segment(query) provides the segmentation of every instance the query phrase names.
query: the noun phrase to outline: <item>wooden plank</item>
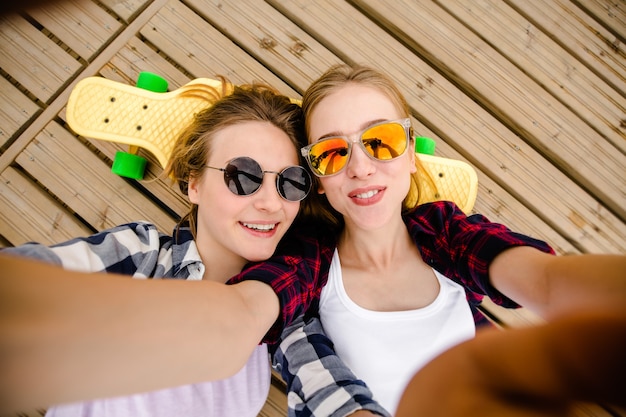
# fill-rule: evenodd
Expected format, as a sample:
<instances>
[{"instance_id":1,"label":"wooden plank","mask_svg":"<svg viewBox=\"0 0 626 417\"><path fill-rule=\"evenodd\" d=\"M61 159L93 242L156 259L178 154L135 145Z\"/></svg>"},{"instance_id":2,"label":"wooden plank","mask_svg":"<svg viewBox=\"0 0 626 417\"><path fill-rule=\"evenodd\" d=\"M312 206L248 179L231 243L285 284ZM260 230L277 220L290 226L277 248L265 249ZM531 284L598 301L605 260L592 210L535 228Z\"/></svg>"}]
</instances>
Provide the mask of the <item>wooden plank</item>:
<instances>
[{"instance_id":1,"label":"wooden plank","mask_svg":"<svg viewBox=\"0 0 626 417\"><path fill-rule=\"evenodd\" d=\"M536 314L526 308L510 309L504 308L495 304L492 300L486 297L482 301L479 309L484 313L495 323L497 327L504 328L509 328L526 327L532 325L539 324L545 321Z\"/></svg>"},{"instance_id":2,"label":"wooden plank","mask_svg":"<svg viewBox=\"0 0 626 417\"><path fill-rule=\"evenodd\" d=\"M11 139L42 109L39 106L17 88L4 78L0 77L0 147L6 146Z\"/></svg>"},{"instance_id":3,"label":"wooden plank","mask_svg":"<svg viewBox=\"0 0 626 417\"><path fill-rule=\"evenodd\" d=\"M617 0L586 0L582 1L578 0L573 0L575 4L576 4L613 32L617 34L621 40L621 42L626 42L626 5L623 1Z\"/></svg>"},{"instance_id":4,"label":"wooden plank","mask_svg":"<svg viewBox=\"0 0 626 417\"><path fill-rule=\"evenodd\" d=\"M2 69L6 72L37 98L44 102L49 102L59 91L77 72L81 67L80 63L18 14L8 14L0 17L0 54L3 58Z\"/></svg>"},{"instance_id":5,"label":"wooden plank","mask_svg":"<svg viewBox=\"0 0 626 417\"><path fill-rule=\"evenodd\" d=\"M30 241L34 241L49 245L70 239L75 237L88 235L93 233L64 207L63 207L48 194L17 170L9 167L0 174L0 223L3 224L1 234L11 245L16 246Z\"/></svg>"},{"instance_id":6,"label":"wooden plank","mask_svg":"<svg viewBox=\"0 0 626 417\"><path fill-rule=\"evenodd\" d=\"M81 57L88 61L109 42L109 41L122 27L121 23L91 0L74 0L76 1L52 2L45 7L39 7L27 10L28 14Z\"/></svg>"},{"instance_id":7,"label":"wooden plank","mask_svg":"<svg viewBox=\"0 0 626 417\"><path fill-rule=\"evenodd\" d=\"M191 0L186 2L195 12L202 16L222 33L228 37L276 74L293 86L301 93L325 69L340 62L338 57L320 45L311 37L275 9L263 1L242 2L238 3L224 2L219 3L209 0Z\"/></svg>"},{"instance_id":8,"label":"wooden plank","mask_svg":"<svg viewBox=\"0 0 626 417\"><path fill-rule=\"evenodd\" d=\"M623 153L626 153L626 125L620 126L626 117L626 98L586 67L580 64L576 57L564 49L554 41L550 28L544 28L544 32L510 7L500 1L484 0L472 4L457 2L445 2L442 7L465 25L475 31L505 58L521 69L538 84L575 113L575 115L589 125ZM492 54L489 58L493 60L498 55ZM524 83L524 78L518 81ZM569 116L563 112L564 117Z\"/></svg>"},{"instance_id":9,"label":"wooden plank","mask_svg":"<svg viewBox=\"0 0 626 417\"><path fill-rule=\"evenodd\" d=\"M297 93L274 74L258 62L251 59L248 54L188 8L175 0L171 0L159 12L141 31L142 35L193 77L214 77L219 74L225 76L232 82L240 84L255 81L261 81L273 86L286 95L297 97Z\"/></svg>"},{"instance_id":10,"label":"wooden plank","mask_svg":"<svg viewBox=\"0 0 626 417\"><path fill-rule=\"evenodd\" d=\"M620 41L605 28L579 8L573 7L569 0L553 0L549 2L531 2L523 0L507 0L508 3L543 31L551 33L551 37L575 56L581 63L590 68L623 96L626 96L626 44Z\"/></svg>"},{"instance_id":11,"label":"wooden plank","mask_svg":"<svg viewBox=\"0 0 626 417\"><path fill-rule=\"evenodd\" d=\"M625 253L626 249L626 225L589 194L486 111L473 100L377 25L346 3L271 0L272 4L313 37L333 51L341 51L342 58L349 62L366 62L383 70L393 78L405 95L416 117L428 126L476 167L487 174L583 252ZM450 34L435 32L426 35L441 38Z\"/></svg>"},{"instance_id":12,"label":"wooden plank","mask_svg":"<svg viewBox=\"0 0 626 417\"><path fill-rule=\"evenodd\" d=\"M111 168L56 122L51 122L29 145L17 158L16 162L31 175L41 181L42 185L96 230L101 230L131 221L144 219L154 223L163 233L171 233L175 221L146 197L135 190L130 182L109 172Z\"/></svg>"},{"instance_id":13,"label":"wooden plank","mask_svg":"<svg viewBox=\"0 0 626 417\"><path fill-rule=\"evenodd\" d=\"M151 0L100 0L100 2L114 12L127 23L131 21L144 9L150 4Z\"/></svg>"},{"instance_id":14,"label":"wooden plank","mask_svg":"<svg viewBox=\"0 0 626 417\"><path fill-rule=\"evenodd\" d=\"M378 2L364 0L357 3L408 45L410 49L428 57L443 68L445 75L458 84L505 123L507 127L549 158L550 162L564 171L626 221L626 164L626 155L600 135L520 70L480 38L442 9L428 1Z\"/></svg>"},{"instance_id":15,"label":"wooden plank","mask_svg":"<svg viewBox=\"0 0 626 417\"><path fill-rule=\"evenodd\" d=\"M0 170L4 169L12 163L17 156L28 144L36 134L46 126L65 106L73 86L83 77L90 76L97 74L98 70L131 38L135 36L140 27L148 21L160 8L164 4L166 0L153 0L146 10L117 36L113 42L108 46L82 71L81 75L69 83L66 89L45 108L41 115L21 133L18 137L5 152L0 155Z\"/></svg>"},{"instance_id":16,"label":"wooden plank","mask_svg":"<svg viewBox=\"0 0 626 417\"><path fill-rule=\"evenodd\" d=\"M119 82L123 82L132 85L136 82L138 75L141 71L149 71L160 75L168 81L168 88L170 92L191 81L191 77L187 76L161 55L159 53L136 37L132 37L125 46L123 46L99 72L102 76Z\"/></svg>"}]
</instances>

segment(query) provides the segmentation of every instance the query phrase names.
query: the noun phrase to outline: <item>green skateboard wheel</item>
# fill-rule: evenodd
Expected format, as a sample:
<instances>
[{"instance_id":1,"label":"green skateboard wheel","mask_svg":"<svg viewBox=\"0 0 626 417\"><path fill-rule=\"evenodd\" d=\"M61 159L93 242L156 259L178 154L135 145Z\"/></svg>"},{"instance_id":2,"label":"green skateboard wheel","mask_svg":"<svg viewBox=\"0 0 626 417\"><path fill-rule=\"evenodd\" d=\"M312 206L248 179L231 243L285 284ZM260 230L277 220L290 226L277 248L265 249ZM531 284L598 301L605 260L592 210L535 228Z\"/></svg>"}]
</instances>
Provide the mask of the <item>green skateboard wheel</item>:
<instances>
[{"instance_id":1,"label":"green skateboard wheel","mask_svg":"<svg viewBox=\"0 0 626 417\"><path fill-rule=\"evenodd\" d=\"M147 161L145 158L138 155L126 152L119 151L116 153L112 168L112 172L120 176L126 177L139 180L143 179L144 174Z\"/></svg>"},{"instance_id":2,"label":"green skateboard wheel","mask_svg":"<svg viewBox=\"0 0 626 417\"><path fill-rule=\"evenodd\" d=\"M147 160L140 156L133 153L118 151L115 156L111 171L120 176L139 180L143 179ZM163 77L150 72L145 71L140 72L136 83L136 87L149 91L160 93L167 92L168 87L168 83Z\"/></svg>"},{"instance_id":3,"label":"green skateboard wheel","mask_svg":"<svg viewBox=\"0 0 626 417\"><path fill-rule=\"evenodd\" d=\"M144 89L149 91L156 92L160 93L167 92L168 86L168 82L162 77L156 74L145 71L140 72L136 83L136 87Z\"/></svg>"},{"instance_id":4,"label":"green skateboard wheel","mask_svg":"<svg viewBox=\"0 0 626 417\"><path fill-rule=\"evenodd\" d=\"M426 137L419 136L415 138L415 151L418 153L430 155L434 155L435 151L436 143L433 139Z\"/></svg>"}]
</instances>

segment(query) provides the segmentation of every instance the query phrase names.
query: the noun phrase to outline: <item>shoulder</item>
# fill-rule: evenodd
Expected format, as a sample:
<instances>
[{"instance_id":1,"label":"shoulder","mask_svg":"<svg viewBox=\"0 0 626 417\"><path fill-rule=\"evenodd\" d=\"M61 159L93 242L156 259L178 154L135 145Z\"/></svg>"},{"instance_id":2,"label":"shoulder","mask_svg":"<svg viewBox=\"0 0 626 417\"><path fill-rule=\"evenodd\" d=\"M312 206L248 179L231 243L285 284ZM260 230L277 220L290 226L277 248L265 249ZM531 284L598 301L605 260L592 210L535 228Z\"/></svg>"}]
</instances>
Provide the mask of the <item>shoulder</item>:
<instances>
[{"instance_id":1,"label":"shoulder","mask_svg":"<svg viewBox=\"0 0 626 417\"><path fill-rule=\"evenodd\" d=\"M450 225L457 224L468 221L468 216L459 209L454 202L446 201L436 201L427 203L421 204L411 211L403 214L404 221L407 227L412 234L423 233L434 235L441 233L441 231L448 229Z\"/></svg>"},{"instance_id":2,"label":"shoulder","mask_svg":"<svg viewBox=\"0 0 626 417\"><path fill-rule=\"evenodd\" d=\"M83 271L102 271L109 270L124 273L135 270L131 266L147 254L157 252L167 241L154 224L147 222L140 221L118 225L84 237L77 237L67 241L48 246L36 243L29 243L12 249L13 253L42 260L61 265L65 268Z\"/></svg>"},{"instance_id":3,"label":"shoulder","mask_svg":"<svg viewBox=\"0 0 626 417\"><path fill-rule=\"evenodd\" d=\"M151 223L142 221L137 221L119 225L96 233L90 236L76 238L53 246L58 248L84 245L88 245L95 250L117 247L125 247L143 251L144 249L158 247L162 236L155 225Z\"/></svg>"},{"instance_id":4,"label":"shoulder","mask_svg":"<svg viewBox=\"0 0 626 417\"><path fill-rule=\"evenodd\" d=\"M455 203L448 201L437 201L420 205L412 211L404 216L407 227L410 231L422 231L437 235L444 233L454 234L463 233L486 233L507 234L512 232L506 225L490 221L486 216L478 213L473 213L465 214Z\"/></svg>"}]
</instances>

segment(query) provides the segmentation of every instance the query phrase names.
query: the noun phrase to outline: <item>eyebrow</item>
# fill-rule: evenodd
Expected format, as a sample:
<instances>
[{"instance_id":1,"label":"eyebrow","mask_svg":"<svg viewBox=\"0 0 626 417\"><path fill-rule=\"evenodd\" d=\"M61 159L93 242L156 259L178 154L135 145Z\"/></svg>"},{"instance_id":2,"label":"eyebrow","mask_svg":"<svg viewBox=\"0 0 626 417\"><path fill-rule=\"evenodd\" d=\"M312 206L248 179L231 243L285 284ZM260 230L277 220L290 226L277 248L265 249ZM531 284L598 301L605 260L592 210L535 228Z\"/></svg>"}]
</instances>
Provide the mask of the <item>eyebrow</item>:
<instances>
[{"instance_id":1,"label":"eyebrow","mask_svg":"<svg viewBox=\"0 0 626 417\"><path fill-rule=\"evenodd\" d=\"M328 138L336 137L349 136L354 133L361 132L369 127L373 125L382 122L390 120L388 119L383 118L381 119L376 119L365 122L359 127L359 129L354 132L350 134L343 134L343 132L337 131L328 133L321 136L315 141L317 141Z\"/></svg>"}]
</instances>

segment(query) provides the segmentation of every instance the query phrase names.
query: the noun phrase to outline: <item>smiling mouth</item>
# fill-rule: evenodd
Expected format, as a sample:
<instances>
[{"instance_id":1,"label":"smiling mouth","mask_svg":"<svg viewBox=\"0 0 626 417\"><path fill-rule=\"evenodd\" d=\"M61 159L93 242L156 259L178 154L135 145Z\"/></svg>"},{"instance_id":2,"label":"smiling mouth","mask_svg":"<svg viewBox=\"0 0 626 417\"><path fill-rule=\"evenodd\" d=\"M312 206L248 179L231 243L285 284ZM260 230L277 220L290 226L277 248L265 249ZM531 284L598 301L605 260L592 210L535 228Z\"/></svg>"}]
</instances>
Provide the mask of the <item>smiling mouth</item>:
<instances>
[{"instance_id":1,"label":"smiling mouth","mask_svg":"<svg viewBox=\"0 0 626 417\"><path fill-rule=\"evenodd\" d=\"M354 195L355 198L363 199L367 199L370 198L379 193L379 190L371 190L367 192Z\"/></svg>"},{"instance_id":2,"label":"smiling mouth","mask_svg":"<svg viewBox=\"0 0 626 417\"><path fill-rule=\"evenodd\" d=\"M270 224L260 224L246 223L242 223L243 226L252 230L265 232L273 230L276 226L277 225L276 223Z\"/></svg>"}]
</instances>

